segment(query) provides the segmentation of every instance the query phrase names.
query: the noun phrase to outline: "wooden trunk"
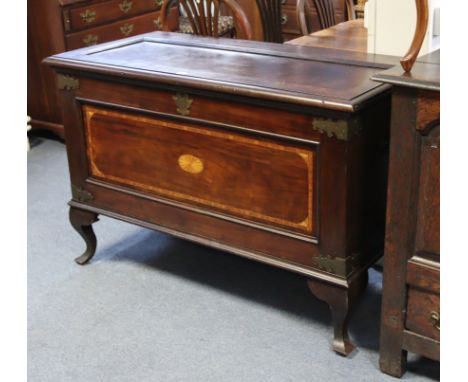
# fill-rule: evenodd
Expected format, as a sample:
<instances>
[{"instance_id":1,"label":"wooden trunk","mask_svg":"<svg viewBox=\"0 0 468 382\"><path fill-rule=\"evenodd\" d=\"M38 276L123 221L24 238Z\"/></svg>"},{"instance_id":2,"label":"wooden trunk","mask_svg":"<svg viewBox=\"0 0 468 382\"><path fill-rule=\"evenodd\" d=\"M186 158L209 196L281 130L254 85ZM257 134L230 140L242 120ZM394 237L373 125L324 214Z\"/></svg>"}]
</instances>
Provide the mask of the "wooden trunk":
<instances>
[{"instance_id":1,"label":"wooden trunk","mask_svg":"<svg viewBox=\"0 0 468 382\"><path fill-rule=\"evenodd\" d=\"M96 243L90 224L101 214L154 229L302 274L308 278L311 290L331 306L335 333L334 349L344 355L353 350L346 331L350 312L367 283L367 269L382 255L385 213L387 143L390 115L389 87L368 79L381 69L376 64L331 62L313 50L306 52L297 47L236 40L220 40L166 33L153 33L55 56L46 60L58 73L57 81L62 97L73 197L71 203L71 222L88 243L87 252L76 261L83 264L93 256Z\"/></svg>"}]
</instances>

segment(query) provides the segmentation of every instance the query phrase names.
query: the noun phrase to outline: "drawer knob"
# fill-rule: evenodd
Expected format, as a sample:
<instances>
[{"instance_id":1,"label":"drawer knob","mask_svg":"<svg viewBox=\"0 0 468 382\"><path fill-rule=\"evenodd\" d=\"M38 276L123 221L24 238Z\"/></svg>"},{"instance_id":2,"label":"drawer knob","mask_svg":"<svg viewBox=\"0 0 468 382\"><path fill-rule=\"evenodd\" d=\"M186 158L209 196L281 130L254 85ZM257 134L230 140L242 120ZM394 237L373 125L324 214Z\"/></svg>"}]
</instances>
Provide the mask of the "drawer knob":
<instances>
[{"instance_id":1,"label":"drawer knob","mask_svg":"<svg viewBox=\"0 0 468 382\"><path fill-rule=\"evenodd\" d=\"M193 101L190 97L186 94L177 93L173 98L176 104L177 108L177 112L183 116L191 115L190 114L190 109L192 105Z\"/></svg>"},{"instance_id":2,"label":"drawer knob","mask_svg":"<svg viewBox=\"0 0 468 382\"><path fill-rule=\"evenodd\" d=\"M131 10L133 3L132 1L124 0L123 2L119 4L119 6L120 10L124 13L128 13Z\"/></svg>"},{"instance_id":3,"label":"drawer knob","mask_svg":"<svg viewBox=\"0 0 468 382\"><path fill-rule=\"evenodd\" d=\"M95 11L91 11L88 9L85 10L87 11L80 13L80 17L81 16L83 22L86 23L90 23L96 20L96 13Z\"/></svg>"},{"instance_id":4,"label":"drawer knob","mask_svg":"<svg viewBox=\"0 0 468 382\"><path fill-rule=\"evenodd\" d=\"M193 174L198 174L202 172L204 168L204 166L203 161L199 158L193 155L187 154L182 154L178 159L178 163L181 169L186 172Z\"/></svg>"},{"instance_id":5,"label":"drawer knob","mask_svg":"<svg viewBox=\"0 0 468 382\"><path fill-rule=\"evenodd\" d=\"M89 46L97 44L98 40L98 36L97 35L89 34L82 40L85 45L85 46Z\"/></svg>"},{"instance_id":6,"label":"drawer knob","mask_svg":"<svg viewBox=\"0 0 468 382\"><path fill-rule=\"evenodd\" d=\"M430 320L434 327L438 330L440 330L440 315L438 312L432 311L430 315Z\"/></svg>"},{"instance_id":7,"label":"drawer knob","mask_svg":"<svg viewBox=\"0 0 468 382\"><path fill-rule=\"evenodd\" d=\"M284 25L288 22L288 18L287 14L282 14L281 17L281 24Z\"/></svg>"},{"instance_id":8,"label":"drawer knob","mask_svg":"<svg viewBox=\"0 0 468 382\"><path fill-rule=\"evenodd\" d=\"M134 26L135 25L127 23L120 27L120 29L121 31L124 36L128 36L129 35L133 32Z\"/></svg>"}]
</instances>

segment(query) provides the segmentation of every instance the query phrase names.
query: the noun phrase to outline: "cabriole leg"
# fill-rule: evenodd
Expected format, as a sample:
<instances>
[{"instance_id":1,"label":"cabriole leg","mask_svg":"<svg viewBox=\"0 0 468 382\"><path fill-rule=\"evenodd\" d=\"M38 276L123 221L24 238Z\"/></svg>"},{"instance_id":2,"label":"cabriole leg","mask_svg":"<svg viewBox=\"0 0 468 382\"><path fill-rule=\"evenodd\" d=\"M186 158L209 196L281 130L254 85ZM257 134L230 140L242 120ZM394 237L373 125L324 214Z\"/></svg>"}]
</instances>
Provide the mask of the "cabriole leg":
<instances>
[{"instance_id":1,"label":"cabriole leg","mask_svg":"<svg viewBox=\"0 0 468 382\"><path fill-rule=\"evenodd\" d=\"M338 353L345 356L351 353L355 347L349 339L348 330L348 325L350 316L358 301L365 289L367 284L367 272L364 272L361 276L351 281L348 287L341 287L321 281L313 279L308 279L308 284L309 288L314 295L328 304L331 310L334 331L333 350Z\"/></svg>"},{"instance_id":2,"label":"cabriole leg","mask_svg":"<svg viewBox=\"0 0 468 382\"><path fill-rule=\"evenodd\" d=\"M86 244L86 250L82 255L75 259L75 262L80 265L84 265L91 260L95 253L97 244L97 240L94 232L92 226L92 224L98 221L98 215L94 213L76 208L72 207L70 209L69 216L71 224L84 240Z\"/></svg>"}]
</instances>

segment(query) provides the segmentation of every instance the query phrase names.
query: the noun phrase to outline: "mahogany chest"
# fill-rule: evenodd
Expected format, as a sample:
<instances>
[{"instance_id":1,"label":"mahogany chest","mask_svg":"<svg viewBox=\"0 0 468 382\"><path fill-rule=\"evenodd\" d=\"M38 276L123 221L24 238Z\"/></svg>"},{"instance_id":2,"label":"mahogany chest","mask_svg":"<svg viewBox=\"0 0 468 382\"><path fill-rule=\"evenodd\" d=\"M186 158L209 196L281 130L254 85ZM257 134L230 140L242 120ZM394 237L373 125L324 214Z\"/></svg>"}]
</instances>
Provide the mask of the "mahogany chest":
<instances>
[{"instance_id":1,"label":"mahogany chest","mask_svg":"<svg viewBox=\"0 0 468 382\"><path fill-rule=\"evenodd\" d=\"M76 260L83 265L93 256L97 245L92 226L100 214L153 229L305 275L313 293L328 303L332 311L335 351L347 355L353 348L347 333L349 314L367 284L367 269L382 255L385 213L387 143L390 117L390 86L371 81L370 77L382 69L375 64L327 58L330 51L247 41L204 38L178 34L156 32L56 55L45 61L57 71L57 84L62 100L72 193L70 221L87 243L86 252Z\"/></svg>"},{"instance_id":2,"label":"mahogany chest","mask_svg":"<svg viewBox=\"0 0 468 382\"><path fill-rule=\"evenodd\" d=\"M393 85L390 161L389 176L387 221L385 250L380 351L380 366L382 371L398 377L405 372L407 351L414 352L435 360L440 359L440 72L440 51L421 57L408 74L398 66L376 75L374 79Z\"/></svg>"}]
</instances>

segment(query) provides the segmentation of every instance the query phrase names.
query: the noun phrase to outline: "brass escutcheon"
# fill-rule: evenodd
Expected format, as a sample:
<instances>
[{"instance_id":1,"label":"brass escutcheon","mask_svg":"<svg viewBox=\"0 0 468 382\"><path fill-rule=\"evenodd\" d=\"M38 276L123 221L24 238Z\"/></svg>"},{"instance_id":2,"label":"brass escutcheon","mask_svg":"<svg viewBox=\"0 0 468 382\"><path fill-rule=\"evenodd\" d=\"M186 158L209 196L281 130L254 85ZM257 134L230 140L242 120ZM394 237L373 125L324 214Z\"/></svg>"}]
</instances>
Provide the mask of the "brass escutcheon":
<instances>
[{"instance_id":1,"label":"brass escutcheon","mask_svg":"<svg viewBox=\"0 0 468 382\"><path fill-rule=\"evenodd\" d=\"M158 7L162 6L162 5L164 1L165 0L155 0L154 2L156 7Z\"/></svg>"},{"instance_id":2,"label":"brass escutcheon","mask_svg":"<svg viewBox=\"0 0 468 382\"><path fill-rule=\"evenodd\" d=\"M193 99L187 94L185 94L177 93L173 98L176 104L177 108L177 112L183 116L187 116L190 115L190 111L193 101Z\"/></svg>"},{"instance_id":3,"label":"brass escutcheon","mask_svg":"<svg viewBox=\"0 0 468 382\"><path fill-rule=\"evenodd\" d=\"M204 165L202 160L199 158L193 155L189 154L182 154L178 159L178 163L181 169L186 172L193 174L197 174L201 173L204 169Z\"/></svg>"}]
</instances>

